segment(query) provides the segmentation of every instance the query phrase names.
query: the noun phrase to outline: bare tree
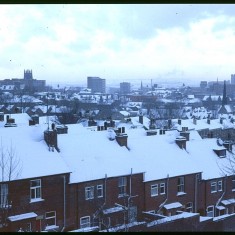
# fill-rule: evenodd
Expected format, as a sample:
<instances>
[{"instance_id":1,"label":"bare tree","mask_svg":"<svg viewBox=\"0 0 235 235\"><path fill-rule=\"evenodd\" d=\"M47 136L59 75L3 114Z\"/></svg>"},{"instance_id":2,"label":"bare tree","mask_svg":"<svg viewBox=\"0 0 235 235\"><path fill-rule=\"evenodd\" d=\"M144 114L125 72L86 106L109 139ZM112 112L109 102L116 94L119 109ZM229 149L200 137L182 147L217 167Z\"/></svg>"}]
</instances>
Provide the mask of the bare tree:
<instances>
[{"instance_id":1,"label":"bare tree","mask_svg":"<svg viewBox=\"0 0 235 235\"><path fill-rule=\"evenodd\" d=\"M22 165L19 157L17 156L16 151L11 142L9 147L7 147L2 143L2 139L1 138L0 151L0 168L1 172L0 187L0 225L4 231L4 227L7 227L7 218L9 215L9 211L10 213L12 203L9 196L9 182L18 178L19 178L20 175L22 171Z\"/></svg>"}]
</instances>

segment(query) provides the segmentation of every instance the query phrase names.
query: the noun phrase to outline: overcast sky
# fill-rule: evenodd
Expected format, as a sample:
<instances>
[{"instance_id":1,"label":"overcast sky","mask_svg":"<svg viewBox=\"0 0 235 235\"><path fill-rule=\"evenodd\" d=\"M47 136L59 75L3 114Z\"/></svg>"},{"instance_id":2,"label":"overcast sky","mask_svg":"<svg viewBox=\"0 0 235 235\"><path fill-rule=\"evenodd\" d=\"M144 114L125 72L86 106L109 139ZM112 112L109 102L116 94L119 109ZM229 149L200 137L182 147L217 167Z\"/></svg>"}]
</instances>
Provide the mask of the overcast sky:
<instances>
[{"instance_id":1,"label":"overcast sky","mask_svg":"<svg viewBox=\"0 0 235 235\"><path fill-rule=\"evenodd\" d=\"M235 71L235 4L230 4L153 4L99 4L95 5L91 4L86 5L82 4L70 5L65 4L47 5L40 4L30 5L6 5L0 5L0 51L1 55L0 72L0 79L11 78L23 78L23 69L32 69L34 78L47 80L47 84L68 82L79 83L86 83L88 76L96 76L107 79L107 81L129 81L133 79L146 79L155 81L169 79L193 79L198 81L205 80L228 80Z\"/></svg>"}]
</instances>

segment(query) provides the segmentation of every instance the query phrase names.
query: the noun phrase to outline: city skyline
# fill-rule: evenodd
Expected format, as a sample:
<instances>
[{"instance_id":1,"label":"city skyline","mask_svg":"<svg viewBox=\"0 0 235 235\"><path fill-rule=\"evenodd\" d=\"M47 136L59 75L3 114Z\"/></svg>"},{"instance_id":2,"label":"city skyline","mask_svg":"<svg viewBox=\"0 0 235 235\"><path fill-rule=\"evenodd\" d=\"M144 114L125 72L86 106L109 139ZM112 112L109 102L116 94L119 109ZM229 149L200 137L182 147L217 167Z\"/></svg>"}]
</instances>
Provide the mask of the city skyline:
<instances>
[{"instance_id":1,"label":"city skyline","mask_svg":"<svg viewBox=\"0 0 235 235\"><path fill-rule=\"evenodd\" d=\"M48 84L55 83L85 83L88 76L95 76L106 79L108 83L120 81L120 82L137 80L158 81L195 81L198 85L201 80L229 80L234 71L233 61L235 34L233 27L235 20L233 13L235 8L234 4L73 4L43 4L13 5L1 4L0 9L0 31L2 62L0 68L0 79L12 78L16 77L21 78L24 69L32 69L34 79L45 79Z\"/></svg>"}]
</instances>

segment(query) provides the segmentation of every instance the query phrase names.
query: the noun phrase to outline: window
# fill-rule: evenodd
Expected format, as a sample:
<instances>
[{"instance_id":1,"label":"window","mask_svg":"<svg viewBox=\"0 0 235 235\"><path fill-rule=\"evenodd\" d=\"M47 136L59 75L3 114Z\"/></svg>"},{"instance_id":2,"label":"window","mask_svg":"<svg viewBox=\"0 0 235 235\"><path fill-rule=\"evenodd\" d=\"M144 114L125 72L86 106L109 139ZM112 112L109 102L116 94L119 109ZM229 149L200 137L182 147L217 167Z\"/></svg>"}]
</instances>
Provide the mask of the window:
<instances>
[{"instance_id":1,"label":"window","mask_svg":"<svg viewBox=\"0 0 235 235\"><path fill-rule=\"evenodd\" d=\"M207 216L210 217L214 217L214 206L208 206L207 209Z\"/></svg>"},{"instance_id":2,"label":"window","mask_svg":"<svg viewBox=\"0 0 235 235\"><path fill-rule=\"evenodd\" d=\"M235 176L233 176L232 181L232 190L235 191Z\"/></svg>"},{"instance_id":3,"label":"window","mask_svg":"<svg viewBox=\"0 0 235 235\"><path fill-rule=\"evenodd\" d=\"M39 179L35 180L31 180L30 183L30 191L31 201L33 201L37 199L40 199L41 197L41 180Z\"/></svg>"},{"instance_id":4,"label":"window","mask_svg":"<svg viewBox=\"0 0 235 235\"><path fill-rule=\"evenodd\" d=\"M177 188L178 192L184 192L184 177L179 177L178 179L178 183Z\"/></svg>"},{"instance_id":5,"label":"window","mask_svg":"<svg viewBox=\"0 0 235 235\"><path fill-rule=\"evenodd\" d=\"M31 222L30 222L26 224L26 228L25 231L28 232L32 232L32 229Z\"/></svg>"},{"instance_id":6,"label":"window","mask_svg":"<svg viewBox=\"0 0 235 235\"><path fill-rule=\"evenodd\" d=\"M90 216L85 216L87 217L81 217L80 220L80 228L83 228L90 227Z\"/></svg>"},{"instance_id":7,"label":"window","mask_svg":"<svg viewBox=\"0 0 235 235\"><path fill-rule=\"evenodd\" d=\"M211 182L211 193L217 192L217 186L216 182Z\"/></svg>"},{"instance_id":8,"label":"window","mask_svg":"<svg viewBox=\"0 0 235 235\"><path fill-rule=\"evenodd\" d=\"M4 207L8 206L8 184L0 184L0 208L4 208Z\"/></svg>"},{"instance_id":9,"label":"window","mask_svg":"<svg viewBox=\"0 0 235 235\"><path fill-rule=\"evenodd\" d=\"M56 212L54 211L49 211L51 212L46 212L46 217L45 215L46 223L46 227L51 226L55 226L56 224Z\"/></svg>"},{"instance_id":10,"label":"window","mask_svg":"<svg viewBox=\"0 0 235 235\"><path fill-rule=\"evenodd\" d=\"M85 199L87 200L95 198L94 197L94 186L89 186L91 187L86 187L85 190Z\"/></svg>"},{"instance_id":11,"label":"window","mask_svg":"<svg viewBox=\"0 0 235 235\"><path fill-rule=\"evenodd\" d=\"M103 197L103 185L97 185L97 197L99 198Z\"/></svg>"},{"instance_id":12,"label":"window","mask_svg":"<svg viewBox=\"0 0 235 235\"><path fill-rule=\"evenodd\" d=\"M188 202L186 205L186 212L193 212L193 203L192 202Z\"/></svg>"},{"instance_id":13,"label":"window","mask_svg":"<svg viewBox=\"0 0 235 235\"><path fill-rule=\"evenodd\" d=\"M218 181L218 185L217 188L218 186L218 191L222 191L222 180L220 181Z\"/></svg>"},{"instance_id":14,"label":"window","mask_svg":"<svg viewBox=\"0 0 235 235\"><path fill-rule=\"evenodd\" d=\"M119 177L118 188L119 186L119 195L125 195L126 193L127 179L126 177Z\"/></svg>"},{"instance_id":15,"label":"window","mask_svg":"<svg viewBox=\"0 0 235 235\"><path fill-rule=\"evenodd\" d=\"M151 185L151 197L159 195L158 194L158 184L154 184L156 185Z\"/></svg>"},{"instance_id":16,"label":"window","mask_svg":"<svg viewBox=\"0 0 235 235\"><path fill-rule=\"evenodd\" d=\"M160 195L165 194L165 183L161 183L160 186L160 194L162 194Z\"/></svg>"}]
</instances>

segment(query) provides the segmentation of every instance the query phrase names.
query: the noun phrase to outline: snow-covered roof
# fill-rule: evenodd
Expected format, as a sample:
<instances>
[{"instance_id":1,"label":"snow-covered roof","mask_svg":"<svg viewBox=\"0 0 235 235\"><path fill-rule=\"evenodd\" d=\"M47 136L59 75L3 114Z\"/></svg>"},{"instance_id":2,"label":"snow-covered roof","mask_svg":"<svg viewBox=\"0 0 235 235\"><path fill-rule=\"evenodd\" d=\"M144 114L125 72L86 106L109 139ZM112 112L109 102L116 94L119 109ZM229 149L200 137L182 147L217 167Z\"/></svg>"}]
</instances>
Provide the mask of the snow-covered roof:
<instances>
[{"instance_id":1,"label":"snow-covered roof","mask_svg":"<svg viewBox=\"0 0 235 235\"><path fill-rule=\"evenodd\" d=\"M230 204L235 204L235 199L234 198L230 198L232 199L222 200L221 203L226 206Z\"/></svg>"},{"instance_id":2,"label":"snow-covered roof","mask_svg":"<svg viewBox=\"0 0 235 235\"><path fill-rule=\"evenodd\" d=\"M235 123L233 123L229 120L228 119L224 119L222 124L220 123L220 119L212 119L210 120L210 124L208 124L207 119L197 119L195 125L193 119L181 119L181 125L178 124L178 119L173 119L172 122L178 130L181 130L183 126L184 127L188 127L188 129L193 129L197 130L206 129L208 128L212 130L212 129L223 128L233 128L235 127Z\"/></svg>"},{"instance_id":3,"label":"snow-covered roof","mask_svg":"<svg viewBox=\"0 0 235 235\"><path fill-rule=\"evenodd\" d=\"M69 173L70 170L60 155L57 151L51 152L48 149L47 145L44 140L44 132L47 128L46 124L37 125L29 126L29 122L30 118L25 112L21 114L11 114L11 118L14 118L17 125L17 127L4 127L5 121L0 122L0 145L4 146L3 152L9 150L13 155L14 153L15 158L19 163L15 172L11 179L12 180L22 179L52 175L65 173ZM7 179L5 177L3 181ZM6 120L6 117L3 119Z\"/></svg>"},{"instance_id":4,"label":"snow-covered roof","mask_svg":"<svg viewBox=\"0 0 235 235\"><path fill-rule=\"evenodd\" d=\"M4 128L5 122L0 122L0 135L1 141L4 146L13 146L15 151L20 160L20 164L22 169L19 179L37 177L71 172L70 183L82 182L110 177L114 177L131 174L144 173L144 181L150 181L183 175L202 172L202 179L211 179L223 176L221 169L229 163L230 152L226 151L226 158L221 158L212 150L220 148L217 143L217 139L213 138L203 140L196 130L190 130L190 140L186 142L186 150L179 147L176 143L176 138L180 136L180 132L177 130L166 131L165 134L160 134L160 130L156 128L156 135L147 136L146 131L138 120L139 117L132 118L132 123L115 122L117 127L125 127L125 132L127 135L127 144L128 148L119 146L115 138L115 133L112 128L108 128L108 130L98 131L96 127L85 127L81 124L68 124L68 134L57 135L59 151L50 152L44 140L44 132L48 127L48 118L49 120L49 127L54 117L39 117L39 124L33 126L29 126L30 117L26 113L21 114L12 114L11 117L15 119L18 127ZM216 120L211 120L212 127L221 127L221 124ZM180 130L185 126L189 126L183 122L192 120L182 120L182 125L177 125ZM150 122L144 116L144 122ZM137 127L132 128L135 122ZM201 121L207 122L205 120L196 120ZM190 123L195 127L194 123Z\"/></svg>"}]
</instances>

